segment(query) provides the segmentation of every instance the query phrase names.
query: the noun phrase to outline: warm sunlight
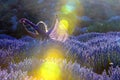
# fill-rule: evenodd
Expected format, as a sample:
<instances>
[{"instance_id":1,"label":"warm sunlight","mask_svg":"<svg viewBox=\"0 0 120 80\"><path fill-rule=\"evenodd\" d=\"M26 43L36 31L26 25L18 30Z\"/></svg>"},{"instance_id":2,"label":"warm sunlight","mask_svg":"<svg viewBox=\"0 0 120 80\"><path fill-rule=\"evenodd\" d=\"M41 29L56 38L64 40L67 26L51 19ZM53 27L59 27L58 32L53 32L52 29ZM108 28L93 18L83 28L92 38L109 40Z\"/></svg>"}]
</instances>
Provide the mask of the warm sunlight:
<instances>
[{"instance_id":1,"label":"warm sunlight","mask_svg":"<svg viewBox=\"0 0 120 80\"><path fill-rule=\"evenodd\" d=\"M50 60L47 61L41 65L40 69L38 70L40 75L40 79L45 80L63 80L59 78L61 78L61 73L62 75L61 70L59 66L60 65L53 61L48 61Z\"/></svg>"},{"instance_id":2,"label":"warm sunlight","mask_svg":"<svg viewBox=\"0 0 120 80\"><path fill-rule=\"evenodd\" d=\"M69 25L68 21L63 19L63 20L60 21L59 26L61 30L63 30L68 31Z\"/></svg>"},{"instance_id":3,"label":"warm sunlight","mask_svg":"<svg viewBox=\"0 0 120 80\"><path fill-rule=\"evenodd\" d=\"M31 71L34 73L34 77L38 79L39 80L39 79L42 80L62 80L62 72L60 71L62 71L60 67L59 60L63 60L64 59L63 52L60 48L57 47L55 48L56 47L52 48L46 49L45 55L43 57L45 61L39 66L39 68L34 71Z\"/></svg>"}]
</instances>

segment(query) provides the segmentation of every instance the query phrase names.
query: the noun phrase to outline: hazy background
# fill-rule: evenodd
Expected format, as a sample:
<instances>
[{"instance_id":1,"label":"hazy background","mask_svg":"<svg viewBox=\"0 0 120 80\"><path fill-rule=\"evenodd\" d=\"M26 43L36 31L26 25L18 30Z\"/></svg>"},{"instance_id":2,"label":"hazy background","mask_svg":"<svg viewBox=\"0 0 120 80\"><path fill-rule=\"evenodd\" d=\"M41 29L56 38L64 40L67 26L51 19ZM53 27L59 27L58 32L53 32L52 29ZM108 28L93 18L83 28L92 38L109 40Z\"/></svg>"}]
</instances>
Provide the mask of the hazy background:
<instances>
[{"instance_id":1,"label":"hazy background","mask_svg":"<svg viewBox=\"0 0 120 80\"><path fill-rule=\"evenodd\" d=\"M70 0L0 0L0 21L4 21L2 22L0 22L3 24L0 24L0 33L8 33L10 34L14 32L22 31L21 26L18 21L20 19L24 17L29 19L35 23L36 23L41 20L46 22L49 28L50 27L54 21L54 18L56 14L57 16L59 12L61 7L65 1L72 1ZM100 22L109 21L111 19L116 19L120 20L120 0L86 0L78 0L80 3L77 8L77 14L78 23L76 26L80 28L83 27L88 27L95 22ZM19 34L17 34L19 37L24 34L21 33L23 32L19 32ZM86 28L82 30L84 31L83 32L87 29ZM3 23L3 22L7 22L5 23ZM13 33L12 35L14 35Z\"/></svg>"}]
</instances>

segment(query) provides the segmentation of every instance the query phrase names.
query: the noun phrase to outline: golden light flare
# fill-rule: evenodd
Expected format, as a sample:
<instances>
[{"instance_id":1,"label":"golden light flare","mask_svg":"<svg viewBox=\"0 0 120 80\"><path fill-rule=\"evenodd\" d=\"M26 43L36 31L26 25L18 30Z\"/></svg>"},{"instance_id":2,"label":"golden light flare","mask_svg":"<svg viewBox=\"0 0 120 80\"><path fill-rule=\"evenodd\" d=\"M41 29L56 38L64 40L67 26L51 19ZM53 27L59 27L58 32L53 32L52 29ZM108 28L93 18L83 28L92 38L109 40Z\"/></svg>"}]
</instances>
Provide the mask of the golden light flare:
<instances>
[{"instance_id":1,"label":"golden light flare","mask_svg":"<svg viewBox=\"0 0 120 80\"><path fill-rule=\"evenodd\" d=\"M61 19L59 26L61 30L63 30L68 31L69 25L68 21L64 19L62 21Z\"/></svg>"},{"instance_id":2,"label":"golden light flare","mask_svg":"<svg viewBox=\"0 0 120 80\"><path fill-rule=\"evenodd\" d=\"M68 16L68 18L65 18L65 17L61 17L60 22L59 22L58 30L57 31L59 34L68 34L67 38L69 37L69 35L71 35L73 32L75 28L75 23L77 23L77 20L73 20L75 16L72 15L72 18ZM73 20L73 21L72 20Z\"/></svg>"},{"instance_id":3,"label":"golden light flare","mask_svg":"<svg viewBox=\"0 0 120 80\"><path fill-rule=\"evenodd\" d=\"M38 80L62 80L62 73L61 70L62 72L59 62L59 60L64 60L64 55L62 54L64 54L62 49L60 47L54 46L49 47L51 46L49 46L46 50L43 56L43 60L44 60L42 64L34 70L31 72L32 76L36 78Z\"/></svg>"},{"instance_id":4,"label":"golden light flare","mask_svg":"<svg viewBox=\"0 0 120 80\"><path fill-rule=\"evenodd\" d=\"M43 63L38 71L40 74L40 78L43 80L62 80L61 77L62 73L60 68L59 65L60 64L58 64L53 61L50 61L48 60L44 63Z\"/></svg>"},{"instance_id":5,"label":"golden light flare","mask_svg":"<svg viewBox=\"0 0 120 80\"><path fill-rule=\"evenodd\" d=\"M35 69L29 73L29 74L33 76L33 78L35 78L37 80L62 80L62 74L61 69L57 61L55 61L52 59L47 59L44 61L43 62L39 67L35 67L37 68ZM57 59L56 58L56 60L57 60Z\"/></svg>"},{"instance_id":6,"label":"golden light flare","mask_svg":"<svg viewBox=\"0 0 120 80\"><path fill-rule=\"evenodd\" d=\"M49 48L46 52L44 57L46 61L42 64L39 70L38 70L40 74L40 77L44 80L62 80L61 77L62 73L58 63L57 64L57 59L64 59L64 57L62 51L62 50L55 48ZM56 61L54 60L51 59L56 59Z\"/></svg>"},{"instance_id":7,"label":"golden light flare","mask_svg":"<svg viewBox=\"0 0 120 80\"><path fill-rule=\"evenodd\" d=\"M66 32L69 36L70 35L74 32L76 25L77 27L78 22L78 18L77 17L82 15L83 11L83 7L80 1L78 0L61 0L61 4L62 4L60 8L60 12L59 10L60 14L59 12L58 15L60 19L59 28L61 29L58 29L59 34L60 34L60 30L63 30L65 34ZM62 32L61 34L63 34Z\"/></svg>"}]
</instances>

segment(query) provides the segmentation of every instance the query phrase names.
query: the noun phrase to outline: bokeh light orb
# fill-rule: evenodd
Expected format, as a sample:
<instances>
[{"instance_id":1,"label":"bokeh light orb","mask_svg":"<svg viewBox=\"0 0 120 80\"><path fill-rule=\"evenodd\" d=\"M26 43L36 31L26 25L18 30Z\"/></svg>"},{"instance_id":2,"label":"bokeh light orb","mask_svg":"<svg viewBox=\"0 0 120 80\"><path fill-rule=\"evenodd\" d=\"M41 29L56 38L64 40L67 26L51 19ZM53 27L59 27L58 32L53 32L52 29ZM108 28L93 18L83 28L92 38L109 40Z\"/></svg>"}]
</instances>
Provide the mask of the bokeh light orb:
<instances>
[{"instance_id":1,"label":"bokeh light orb","mask_svg":"<svg viewBox=\"0 0 120 80\"><path fill-rule=\"evenodd\" d=\"M59 25L60 29L65 30L63 31L67 31L68 35L72 35L76 27L79 23L78 22L78 18L76 18L80 15L78 15L79 11L82 15L83 12L82 9L83 11L82 7L83 8L80 1L78 0L61 0L61 4L60 9L58 15L60 19L60 24Z\"/></svg>"},{"instance_id":2,"label":"bokeh light orb","mask_svg":"<svg viewBox=\"0 0 120 80\"><path fill-rule=\"evenodd\" d=\"M69 24L67 20L63 19L62 21L61 19L59 26L61 30L63 30L68 31L69 27Z\"/></svg>"},{"instance_id":3,"label":"bokeh light orb","mask_svg":"<svg viewBox=\"0 0 120 80\"><path fill-rule=\"evenodd\" d=\"M44 58L46 61L41 65L39 70L40 76L41 79L44 80L62 80L61 77L62 74L60 66L57 61L57 60L62 59L64 59L63 52L60 48L56 47L57 48L53 47L52 48L48 48L46 51Z\"/></svg>"},{"instance_id":4,"label":"bokeh light orb","mask_svg":"<svg viewBox=\"0 0 120 80\"><path fill-rule=\"evenodd\" d=\"M72 13L75 9L76 8L75 3L76 2L68 2L66 5L62 6L62 7L61 11L66 14Z\"/></svg>"},{"instance_id":5,"label":"bokeh light orb","mask_svg":"<svg viewBox=\"0 0 120 80\"><path fill-rule=\"evenodd\" d=\"M58 64L54 62L50 61L46 61L46 62L42 64L40 70L39 71L41 80L61 80L61 70Z\"/></svg>"}]
</instances>

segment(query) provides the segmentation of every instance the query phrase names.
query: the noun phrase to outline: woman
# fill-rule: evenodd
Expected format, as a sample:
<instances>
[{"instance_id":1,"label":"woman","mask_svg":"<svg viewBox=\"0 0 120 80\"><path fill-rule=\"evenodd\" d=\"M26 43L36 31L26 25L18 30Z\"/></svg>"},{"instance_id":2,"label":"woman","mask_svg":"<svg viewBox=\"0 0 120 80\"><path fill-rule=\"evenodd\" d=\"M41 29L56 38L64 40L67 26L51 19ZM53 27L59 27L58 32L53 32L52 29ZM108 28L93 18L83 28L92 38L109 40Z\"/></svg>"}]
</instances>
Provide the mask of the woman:
<instances>
[{"instance_id":1,"label":"woman","mask_svg":"<svg viewBox=\"0 0 120 80\"><path fill-rule=\"evenodd\" d=\"M32 37L38 39L42 39L43 40L51 38L52 39L60 41L65 41L66 40L66 36L68 36L67 33L58 33L60 32L59 29L60 31L59 26L60 22L59 24L58 18L56 18L55 22L52 28L48 31L47 29L47 25L42 21L41 21L36 24L33 23L29 20L25 18L21 18L23 19L20 19L20 23L22 23L24 27L26 34L27 34ZM25 26L25 24L29 25L35 29L35 33L32 32L28 30ZM44 29L41 29L42 26L43 26ZM40 24L44 24L41 26L40 25Z\"/></svg>"}]
</instances>

